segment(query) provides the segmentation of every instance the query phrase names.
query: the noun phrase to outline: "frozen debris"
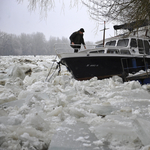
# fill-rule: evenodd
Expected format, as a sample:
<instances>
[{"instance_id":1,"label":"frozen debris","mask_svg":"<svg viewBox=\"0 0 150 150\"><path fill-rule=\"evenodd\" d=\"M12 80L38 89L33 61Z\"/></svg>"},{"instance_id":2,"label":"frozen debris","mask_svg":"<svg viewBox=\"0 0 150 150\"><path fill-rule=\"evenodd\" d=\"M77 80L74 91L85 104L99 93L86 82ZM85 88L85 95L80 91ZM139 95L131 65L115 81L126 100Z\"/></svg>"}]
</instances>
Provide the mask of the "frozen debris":
<instances>
[{"instance_id":1,"label":"frozen debris","mask_svg":"<svg viewBox=\"0 0 150 150\"><path fill-rule=\"evenodd\" d=\"M25 78L25 74L19 66L15 65L14 66L10 66L8 69L7 73L8 77L10 77L14 79L18 77L23 80Z\"/></svg>"},{"instance_id":2,"label":"frozen debris","mask_svg":"<svg viewBox=\"0 0 150 150\"><path fill-rule=\"evenodd\" d=\"M17 100L17 98L15 94L9 89L3 88L4 92L3 90L3 93L0 93L0 105L5 103Z\"/></svg>"},{"instance_id":3,"label":"frozen debris","mask_svg":"<svg viewBox=\"0 0 150 150\"><path fill-rule=\"evenodd\" d=\"M62 106L58 107L57 107L52 110L49 114L49 116L58 116L62 111Z\"/></svg>"},{"instance_id":4,"label":"frozen debris","mask_svg":"<svg viewBox=\"0 0 150 150\"><path fill-rule=\"evenodd\" d=\"M96 140L98 141L93 141L93 145L94 144L98 147L105 144L104 143L102 140Z\"/></svg>"},{"instance_id":5,"label":"frozen debris","mask_svg":"<svg viewBox=\"0 0 150 150\"><path fill-rule=\"evenodd\" d=\"M150 122L140 118L136 118L133 122L133 124L135 131L139 138L142 142L142 144L146 146L147 145L149 145L150 141Z\"/></svg>"},{"instance_id":6,"label":"frozen debris","mask_svg":"<svg viewBox=\"0 0 150 150\"><path fill-rule=\"evenodd\" d=\"M150 150L150 145L146 145L148 146L144 146L141 150Z\"/></svg>"},{"instance_id":7,"label":"frozen debris","mask_svg":"<svg viewBox=\"0 0 150 150\"><path fill-rule=\"evenodd\" d=\"M99 80L95 77L90 80L84 81L78 81L72 78L71 74L67 70L65 66L60 67L62 68L60 75L55 74L50 82L45 82L48 71L52 64L52 61L56 56L6 56L1 58L0 71L0 150L27 150L31 149L42 150L50 150L51 146L59 146L60 150L64 147L69 149L79 145L83 150L100 149L108 150L111 149L119 149L149 150L150 120L150 100L149 85L145 85L141 86L139 82L135 81L127 82L123 83L121 78L117 76L107 79Z\"/></svg>"},{"instance_id":8,"label":"frozen debris","mask_svg":"<svg viewBox=\"0 0 150 150\"><path fill-rule=\"evenodd\" d=\"M91 142L85 138L87 137L79 137L75 140L78 141L86 143L90 143ZM92 144L90 144L90 145L91 145Z\"/></svg>"},{"instance_id":9,"label":"frozen debris","mask_svg":"<svg viewBox=\"0 0 150 150\"><path fill-rule=\"evenodd\" d=\"M32 72L31 68L26 71L25 70L25 74L30 76Z\"/></svg>"},{"instance_id":10,"label":"frozen debris","mask_svg":"<svg viewBox=\"0 0 150 150\"><path fill-rule=\"evenodd\" d=\"M113 76L112 78L114 81L115 82L123 83L123 81L121 77L117 76Z\"/></svg>"},{"instance_id":11,"label":"frozen debris","mask_svg":"<svg viewBox=\"0 0 150 150\"><path fill-rule=\"evenodd\" d=\"M53 149L61 150L65 150L67 149L72 150L76 149L81 150L91 150L96 148L97 146L94 144L93 143L98 140L93 133L89 130L89 126L87 124L80 122L77 121L75 124L66 124L64 121L61 126L61 127L58 128L57 131L52 138L52 140L51 142L48 150L55 150Z\"/></svg>"},{"instance_id":12,"label":"frozen debris","mask_svg":"<svg viewBox=\"0 0 150 150\"><path fill-rule=\"evenodd\" d=\"M92 112L93 112L100 116L105 116L111 114L112 112L118 110L116 108L110 105L111 106L107 105L109 106L104 106L99 104L96 104L92 105Z\"/></svg>"},{"instance_id":13,"label":"frozen debris","mask_svg":"<svg viewBox=\"0 0 150 150\"><path fill-rule=\"evenodd\" d=\"M84 92L84 93L88 95L93 96L96 94L96 91L94 87L85 87Z\"/></svg>"},{"instance_id":14,"label":"frozen debris","mask_svg":"<svg viewBox=\"0 0 150 150\"><path fill-rule=\"evenodd\" d=\"M0 80L0 85L4 86L6 82L6 80L4 79L2 80Z\"/></svg>"}]
</instances>

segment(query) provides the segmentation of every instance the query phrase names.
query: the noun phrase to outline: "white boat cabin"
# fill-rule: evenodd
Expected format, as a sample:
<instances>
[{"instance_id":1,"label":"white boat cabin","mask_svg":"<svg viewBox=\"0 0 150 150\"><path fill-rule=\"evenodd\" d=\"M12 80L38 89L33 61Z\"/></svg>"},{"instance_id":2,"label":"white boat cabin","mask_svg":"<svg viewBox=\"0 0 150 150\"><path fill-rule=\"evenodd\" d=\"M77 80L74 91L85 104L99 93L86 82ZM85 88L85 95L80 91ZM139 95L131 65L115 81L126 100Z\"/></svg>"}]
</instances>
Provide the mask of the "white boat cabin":
<instances>
[{"instance_id":1,"label":"white boat cabin","mask_svg":"<svg viewBox=\"0 0 150 150\"><path fill-rule=\"evenodd\" d=\"M116 36L118 37L114 37L112 38L106 39L104 46L105 47L107 47L107 53L115 53L130 54L130 52L133 54L141 54L150 55L150 42L149 44L150 40L147 38L139 38L132 36L134 37L128 37ZM103 45L102 41L98 41L100 42L96 42L96 47L97 51L100 47L103 47ZM99 53L102 52L104 51L99 51ZM111 51L112 46L113 48ZM121 48L122 46L123 48L123 49ZM116 49L116 50L114 49L115 47ZM93 51L92 53L94 53Z\"/></svg>"}]
</instances>

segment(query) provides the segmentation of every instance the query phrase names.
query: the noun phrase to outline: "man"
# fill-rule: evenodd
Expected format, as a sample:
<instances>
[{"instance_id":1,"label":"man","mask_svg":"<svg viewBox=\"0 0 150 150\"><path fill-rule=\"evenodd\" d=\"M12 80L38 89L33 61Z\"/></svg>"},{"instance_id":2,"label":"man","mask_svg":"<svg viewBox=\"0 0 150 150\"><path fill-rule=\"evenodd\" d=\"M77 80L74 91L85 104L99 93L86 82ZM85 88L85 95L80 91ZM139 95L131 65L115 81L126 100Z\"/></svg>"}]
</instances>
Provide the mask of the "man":
<instances>
[{"instance_id":1,"label":"man","mask_svg":"<svg viewBox=\"0 0 150 150\"><path fill-rule=\"evenodd\" d=\"M79 52L77 51L81 48L81 44L83 44L85 49L86 49L86 48L83 36L84 29L82 27L80 30L75 32L71 34L70 38L71 44L70 46L74 49L74 52Z\"/></svg>"}]
</instances>

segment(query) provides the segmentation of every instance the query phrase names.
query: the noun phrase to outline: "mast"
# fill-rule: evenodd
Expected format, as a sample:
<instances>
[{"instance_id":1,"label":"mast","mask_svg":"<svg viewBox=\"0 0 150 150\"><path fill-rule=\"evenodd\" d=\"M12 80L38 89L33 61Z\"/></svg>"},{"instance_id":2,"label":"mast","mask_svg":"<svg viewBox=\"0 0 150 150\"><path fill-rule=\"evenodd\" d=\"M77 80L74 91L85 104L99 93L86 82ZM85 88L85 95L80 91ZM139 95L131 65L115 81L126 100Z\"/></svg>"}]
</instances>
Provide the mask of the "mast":
<instances>
[{"instance_id":1,"label":"mast","mask_svg":"<svg viewBox=\"0 0 150 150\"><path fill-rule=\"evenodd\" d=\"M104 25L103 38L103 46L104 48L105 40L105 33L106 27L105 26L105 22L104 20Z\"/></svg>"},{"instance_id":2,"label":"mast","mask_svg":"<svg viewBox=\"0 0 150 150\"><path fill-rule=\"evenodd\" d=\"M105 31L110 28L106 28L106 22L104 20L104 29L99 31L103 31L103 48L105 44Z\"/></svg>"}]
</instances>

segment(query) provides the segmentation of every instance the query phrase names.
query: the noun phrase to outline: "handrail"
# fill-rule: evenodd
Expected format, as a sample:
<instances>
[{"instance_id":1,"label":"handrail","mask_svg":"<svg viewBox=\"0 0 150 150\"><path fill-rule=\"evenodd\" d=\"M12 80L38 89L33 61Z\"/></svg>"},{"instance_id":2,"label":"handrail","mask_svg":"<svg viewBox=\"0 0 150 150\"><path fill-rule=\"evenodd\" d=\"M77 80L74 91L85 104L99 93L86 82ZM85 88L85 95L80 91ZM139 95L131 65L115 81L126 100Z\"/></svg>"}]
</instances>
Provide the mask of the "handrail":
<instances>
[{"instance_id":1,"label":"handrail","mask_svg":"<svg viewBox=\"0 0 150 150\"><path fill-rule=\"evenodd\" d=\"M148 73L147 69L149 69L147 67L145 58L146 56L144 54L143 58L146 71L147 76L148 78Z\"/></svg>"},{"instance_id":2,"label":"handrail","mask_svg":"<svg viewBox=\"0 0 150 150\"><path fill-rule=\"evenodd\" d=\"M55 43L54 45L54 49L56 53L56 54L60 54L59 51L60 50L66 50L64 52L68 51L66 52L68 52L69 49L69 53L73 53L73 47L72 49L71 45L76 46L81 46L81 47L80 51L84 50L82 44L75 44L61 43ZM94 47L97 45L91 44L93 45L90 44L86 44L87 49L89 47ZM59 46L58 48L56 47Z\"/></svg>"},{"instance_id":3,"label":"handrail","mask_svg":"<svg viewBox=\"0 0 150 150\"><path fill-rule=\"evenodd\" d=\"M127 59L134 59L132 58L123 58L122 57L121 62L123 73L123 75L126 73L125 70L128 70L128 74L129 73L129 69L133 69L142 68L144 67L145 70L147 75L147 79L149 76L148 71L146 70L150 69L147 67L150 67L150 65L148 65L145 59L146 57L146 55L144 55L143 58L144 66L139 66L133 67L133 64L132 67L129 67L128 64ZM126 68L124 67L123 60L126 60L126 62L125 62L127 66ZM126 81L126 76L124 76L124 77Z\"/></svg>"}]
</instances>

